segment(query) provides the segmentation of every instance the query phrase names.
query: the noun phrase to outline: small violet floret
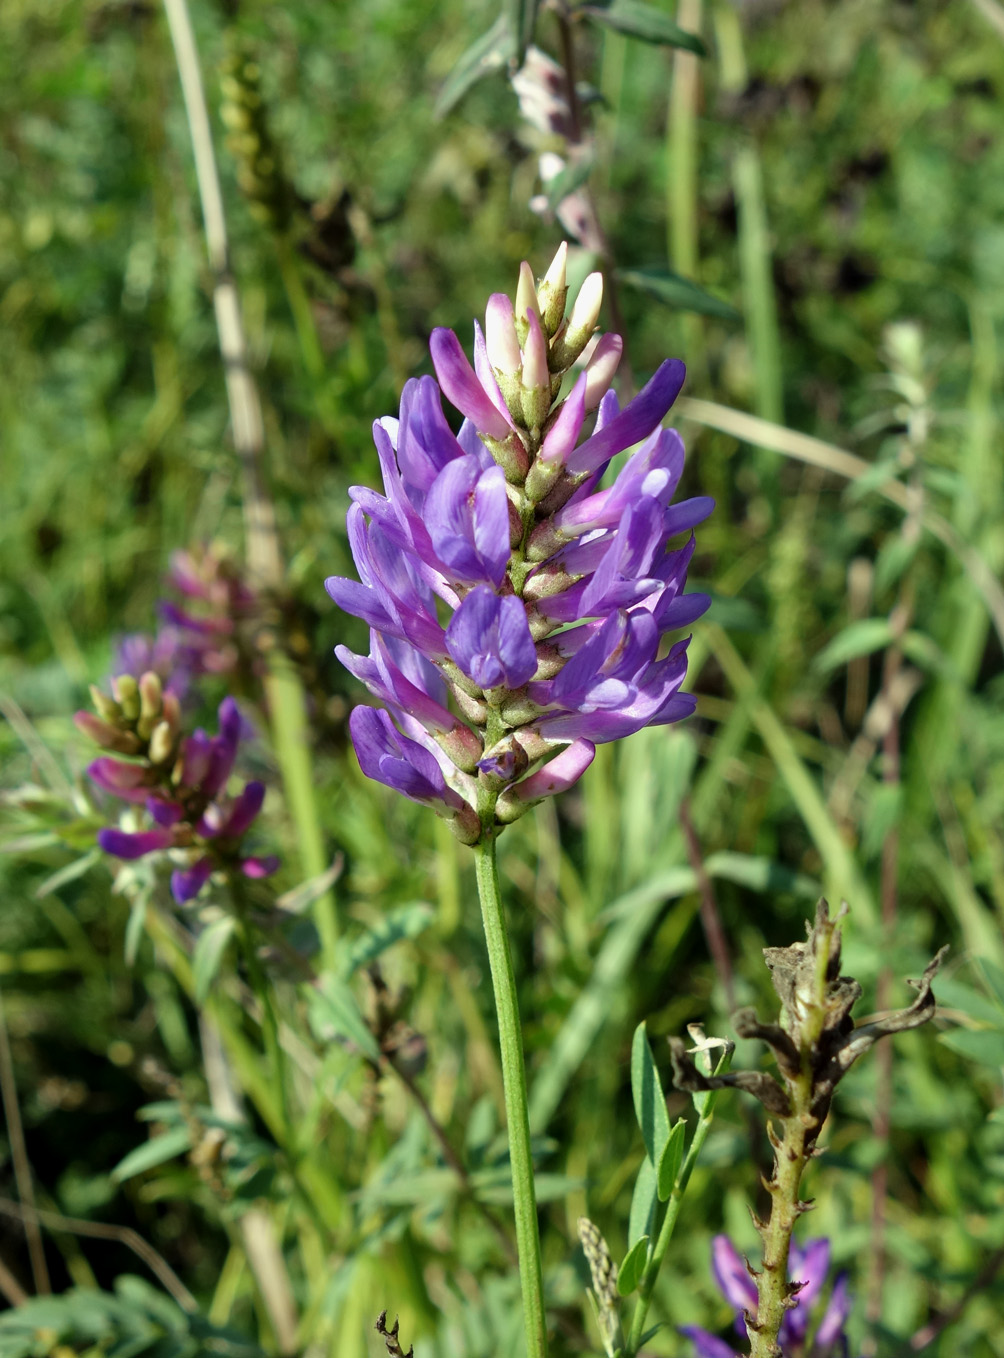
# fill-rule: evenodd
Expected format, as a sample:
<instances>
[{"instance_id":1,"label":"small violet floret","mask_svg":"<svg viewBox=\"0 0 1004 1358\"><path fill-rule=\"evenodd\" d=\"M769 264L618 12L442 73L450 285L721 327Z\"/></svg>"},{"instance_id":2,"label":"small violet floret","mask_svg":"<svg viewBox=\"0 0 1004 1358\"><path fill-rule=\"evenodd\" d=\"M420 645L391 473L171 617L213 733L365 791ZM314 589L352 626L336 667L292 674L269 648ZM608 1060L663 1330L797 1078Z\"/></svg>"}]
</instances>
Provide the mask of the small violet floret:
<instances>
[{"instance_id":1,"label":"small violet floret","mask_svg":"<svg viewBox=\"0 0 1004 1358\"><path fill-rule=\"evenodd\" d=\"M822 1314L814 1317L814 1306L825 1286L830 1264L830 1242L826 1239L815 1239L802 1246L792 1243L789 1258L789 1278L800 1285L794 1307L786 1312L778 1337L782 1358L810 1358L804 1347L811 1330L813 1358L846 1358L847 1344L844 1329L852 1306L845 1274L838 1275ZM718 1287L735 1312L735 1331L742 1340L747 1338L746 1313L755 1316L758 1303L757 1290L744 1259L725 1235L717 1235L712 1244L712 1270ZM684 1326L679 1331L692 1341L697 1358L737 1358L734 1345L697 1326Z\"/></svg>"},{"instance_id":2,"label":"small violet floret","mask_svg":"<svg viewBox=\"0 0 1004 1358\"><path fill-rule=\"evenodd\" d=\"M684 383L684 364L668 359L623 410L609 388L624 346L619 336L593 338L602 298L602 277L590 274L567 318L564 245L541 282L523 264L514 302L498 293L488 303L484 331L475 323L473 364L454 333L436 329L429 344L436 374L406 383L397 419L386 417L373 426L384 491L352 487L347 532L359 579L333 577L325 583L336 604L371 627L369 657L338 648L340 660L389 711L357 707L349 723L362 771L447 818L460 839L471 844L522 814L532 803L572 785L590 763L596 744L686 717L695 701L680 691L686 675L686 639L664 646L665 634L689 625L709 606L707 595L684 593L696 527L714 508L707 496L673 503L685 457L679 434L660 425ZM443 394L464 418L455 435L442 410ZM604 480L612 458L633 449L614 479Z\"/></svg>"}]
</instances>

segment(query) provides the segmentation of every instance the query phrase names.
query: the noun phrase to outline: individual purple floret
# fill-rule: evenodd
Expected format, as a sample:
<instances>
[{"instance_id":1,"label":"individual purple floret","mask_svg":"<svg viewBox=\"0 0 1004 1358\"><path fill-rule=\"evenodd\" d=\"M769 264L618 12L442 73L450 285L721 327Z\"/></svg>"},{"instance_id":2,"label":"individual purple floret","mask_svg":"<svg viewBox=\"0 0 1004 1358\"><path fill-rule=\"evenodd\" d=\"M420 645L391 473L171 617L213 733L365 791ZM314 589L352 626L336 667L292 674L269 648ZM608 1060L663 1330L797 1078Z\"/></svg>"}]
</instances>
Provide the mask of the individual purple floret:
<instances>
[{"instance_id":1,"label":"individual purple floret","mask_svg":"<svg viewBox=\"0 0 1004 1358\"><path fill-rule=\"evenodd\" d=\"M789 1256L789 1279L802 1285L797 1295L797 1304L785 1314L778 1337L783 1358L810 1358L805 1342L812 1337L811 1358L845 1358L847 1353L847 1342L844 1329L851 1307L845 1274L838 1275L823 1313L813 1317L813 1308L826 1283L830 1260L830 1241L816 1238L802 1247L792 1243ZM744 1316L747 1312L755 1316L758 1302L756 1286L744 1260L726 1236L720 1234L714 1238L712 1249L712 1269L719 1288L736 1312L735 1327L737 1333L744 1341L748 1333ZM693 1341L697 1358L739 1358L733 1345L699 1327L681 1327L680 1332Z\"/></svg>"},{"instance_id":2,"label":"individual purple floret","mask_svg":"<svg viewBox=\"0 0 1004 1358\"><path fill-rule=\"evenodd\" d=\"M235 870L252 879L267 876L279 867L276 857L248 855L243 842L262 806L266 789L261 782L248 782L237 796L227 796L226 789L236 758L243 722L237 703L228 696L219 707L219 733L211 737L201 729L182 737L177 696L163 689L158 675L148 671L138 679L122 674L113 681L113 698L92 689L98 713L77 713L77 726L106 749L117 751L94 760L86 771L94 784L106 793L144 808L154 827L131 830L111 826L98 831L98 844L105 852L127 861L170 849L182 863L171 875L171 890L179 905L195 898L214 870Z\"/></svg>"},{"instance_id":3,"label":"individual purple floret","mask_svg":"<svg viewBox=\"0 0 1004 1358\"><path fill-rule=\"evenodd\" d=\"M325 583L336 603L372 628L369 657L338 648L339 659L392 714L357 708L350 726L360 765L368 775L439 811L465 842L473 842L581 777L597 745L692 713L695 700L679 691L686 675L686 640L665 644L666 635L693 622L708 606L707 596L684 593L696 527L714 507L706 496L673 503L685 456L680 436L659 426L683 385L684 364L668 359L623 410L609 389L623 346L619 336L593 338L602 298L602 276L590 275L566 318L565 246L541 281L521 267L515 302L499 293L488 302L484 331L475 323L473 363L452 331L435 330L429 343L438 382L427 376L405 384L398 419L384 418L373 427L384 491L355 486L347 522L359 580L333 577ZM455 435L443 413L442 393L465 418ZM613 458L630 453L614 478L604 476Z\"/></svg>"}]
</instances>

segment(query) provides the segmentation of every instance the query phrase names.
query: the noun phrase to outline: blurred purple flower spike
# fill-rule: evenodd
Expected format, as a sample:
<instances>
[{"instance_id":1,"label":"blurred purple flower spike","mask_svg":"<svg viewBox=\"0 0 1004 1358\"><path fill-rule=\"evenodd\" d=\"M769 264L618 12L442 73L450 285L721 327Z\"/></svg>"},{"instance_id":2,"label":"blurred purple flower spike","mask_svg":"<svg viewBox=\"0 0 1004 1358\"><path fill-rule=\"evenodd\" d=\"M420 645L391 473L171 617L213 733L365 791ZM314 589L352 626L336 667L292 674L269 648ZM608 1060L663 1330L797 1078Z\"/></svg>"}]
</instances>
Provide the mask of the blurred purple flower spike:
<instances>
[{"instance_id":1,"label":"blurred purple flower spike","mask_svg":"<svg viewBox=\"0 0 1004 1358\"><path fill-rule=\"evenodd\" d=\"M467 843L514 819L536 801L574 784L592 758L594 745L688 716L695 700L679 691L686 674L686 640L664 649L665 633L694 621L708 605L707 596L684 594L695 528L714 507L705 496L672 504L685 462L682 441L659 425L683 385L684 364L668 359L623 411L607 388L622 352L620 336L606 336L591 347L602 298L602 277L590 274L566 318L565 247L538 284L524 264L514 302L500 293L489 300L484 334L476 324L473 364L452 331L435 330L429 344L439 385L425 377L406 384L398 420L382 419L374 428L385 493L355 486L348 518L349 538L360 580L332 578L325 585L337 604L372 628L369 657L338 647L337 656L392 714L357 708L349 726L364 773L439 811ZM640 443L611 485L599 487L611 459ZM443 416L440 389L465 418L456 437ZM562 401L560 392L577 361L586 365ZM671 540L686 532L690 541L669 551ZM599 405L593 429L586 427L587 412Z\"/></svg>"},{"instance_id":2,"label":"blurred purple flower spike","mask_svg":"<svg viewBox=\"0 0 1004 1358\"><path fill-rule=\"evenodd\" d=\"M794 1307L786 1313L778 1338L783 1358L810 1358L805 1346L810 1329L814 1329L811 1358L846 1358L847 1344L844 1328L850 1312L850 1302L845 1275L838 1275L823 1314L810 1326L812 1308L825 1286L830 1264L830 1241L816 1238L802 1247L792 1242L789 1258L789 1278L802 1284ZM735 1330L742 1340L746 1340L745 1312L755 1316L758 1302L756 1286L745 1261L725 1235L717 1235L712 1244L712 1271L719 1288L736 1313ZM697 1358L739 1358L732 1345L699 1327L680 1327L680 1333L693 1342Z\"/></svg>"},{"instance_id":3,"label":"blurred purple flower spike","mask_svg":"<svg viewBox=\"0 0 1004 1358\"><path fill-rule=\"evenodd\" d=\"M171 891L179 905L194 899L215 870L235 870L250 878L261 878L277 870L278 858L246 855L242 843L262 808L266 789L261 782L250 782L233 798L224 795L236 759L243 723L239 707L230 696L219 707L219 734L211 737L199 729L177 744L170 740L158 753L156 725L144 751L140 738L134 735L137 747L133 761L103 755L88 767L89 778L104 791L144 807L157 828L131 831L112 826L98 831L98 845L110 855L129 861L169 850L189 858L186 866L177 868L171 875ZM149 675L140 679L139 690L148 687Z\"/></svg>"}]
</instances>

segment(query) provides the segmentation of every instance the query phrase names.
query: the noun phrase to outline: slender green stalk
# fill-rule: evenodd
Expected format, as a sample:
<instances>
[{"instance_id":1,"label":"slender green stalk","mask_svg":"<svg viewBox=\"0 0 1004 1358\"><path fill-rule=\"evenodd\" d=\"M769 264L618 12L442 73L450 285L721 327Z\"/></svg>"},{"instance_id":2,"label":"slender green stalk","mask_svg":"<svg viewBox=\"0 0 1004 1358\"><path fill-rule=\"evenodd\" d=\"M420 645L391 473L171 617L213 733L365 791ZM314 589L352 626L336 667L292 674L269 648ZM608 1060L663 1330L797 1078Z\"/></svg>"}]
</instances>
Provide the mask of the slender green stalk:
<instances>
[{"instance_id":1,"label":"slender green stalk","mask_svg":"<svg viewBox=\"0 0 1004 1358\"><path fill-rule=\"evenodd\" d=\"M261 966L257 951L257 940L240 883L232 881L231 892L238 924L238 931L250 984L261 1009L261 1026L264 1046L277 1099L281 1132L280 1139L285 1149L289 1150L291 1123L289 1112L285 1060L279 1037L279 1025L271 988Z\"/></svg>"},{"instance_id":2,"label":"slender green stalk","mask_svg":"<svg viewBox=\"0 0 1004 1358\"><path fill-rule=\"evenodd\" d=\"M633 1358L640 1346L645 1329L645 1323L655 1285L675 1228L685 1193L702 1148L710 1130L717 1094L708 1094L689 1149L667 1202L667 1207L655 1246L639 1284L639 1297L632 1319L631 1327L623 1358Z\"/></svg>"},{"instance_id":3,"label":"slender green stalk","mask_svg":"<svg viewBox=\"0 0 1004 1358\"><path fill-rule=\"evenodd\" d=\"M236 452L240 467L248 569L250 582L266 594L279 595L285 582L274 508L266 492L263 472L264 426L258 389L251 369L236 284L231 273L225 214L195 38L186 0L163 0L181 81L204 220L207 254L214 277L214 304ZM299 676L276 637L268 651L265 687L277 758L299 845L302 870L311 878L320 875L328 867L316 803L305 715L305 696ZM315 917L326 967L333 967L337 936L334 898L330 890L316 900Z\"/></svg>"},{"instance_id":4,"label":"slender green stalk","mask_svg":"<svg viewBox=\"0 0 1004 1358\"><path fill-rule=\"evenodd\" d=\"M494 833L488 828L481 842L474 847L477 881L497 1013L510 1153L517 1245L528 1358L547 1358L547 1338L539 1234L529 1130L527 1089L517 994L498 876Z\"/></svg>"},{"instance_id":5,"label":"slender green stalk","mask_svg":"<svg viewBox=\"0 0 1004 1358\"><path fill-rule=\"evenodd\" d=\"M326 382L326 363L308 294L304 285L300 261L288 235L275 231L275 244L277 258L299 345L302 362L313 388L315 409L327 435L334 437L338 431L338 411Z\"/></svg>"}]
</instances>

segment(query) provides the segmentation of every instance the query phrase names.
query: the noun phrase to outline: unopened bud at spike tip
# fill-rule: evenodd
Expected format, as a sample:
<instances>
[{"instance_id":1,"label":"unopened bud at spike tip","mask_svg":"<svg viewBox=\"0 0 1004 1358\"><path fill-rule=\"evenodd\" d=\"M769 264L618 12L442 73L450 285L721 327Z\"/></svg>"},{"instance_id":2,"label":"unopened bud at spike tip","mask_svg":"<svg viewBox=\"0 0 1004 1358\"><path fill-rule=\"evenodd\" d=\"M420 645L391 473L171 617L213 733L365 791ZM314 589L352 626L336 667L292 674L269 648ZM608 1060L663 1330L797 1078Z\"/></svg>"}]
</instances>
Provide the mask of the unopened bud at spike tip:
<instances>
[{"instance_id":1,"label":"unopened bud at spike tip","mask_svg":"<svg viewBox=\"0 0 1004 1358\"><path fill-rule=\"evenodd\" d=\"M592 335L598 322L603 296L603 278L601 273L595 271L586 278L573 305L566 327L552 347L552 367L555 371L566 369L579 357Z\"/></svg>"},{"instance_id":2,"label":"unopened bud at spike tip","mask_svg":"<svg viewBox=\"0 0 1004 1358\"><path fill-rule=\"evenodd\" d=\"M149 758L152 763L157 764L166 762L172 755L174 743L174 737L170 726L166 721L162 721L154 729L151 735L149 745Z\"/></svg>"},{"instance_id":3,"label":"unopened bud at spike tip","mask_svg":"<svg viewBox=\"0 0 1004 1358\"><path fill-rule=\"evenodd\" d=\"M118 722L122 716L121 706L112 698L102 692L97 686L92 684L89 689L93 705L99 715L105 722L114 723Z\"/></svg>"},{"instance_id":4,"label":"unopened bud at spike tip","mask_svg":"<svg viewBox=\"0 0 1004 1358\"><path fill-rule=\"evenodd\" d=\"M521 264L516 292L515 313L516 330L520 345L525 344L528 331L528 316L533 313L540 321L540 313L537 297L535 280L529 264L525 261Z\"/></svg>"},{"instance_id":5,"label":"unopened bud at spike tip","mask_svg":"<svg viewBox=\"0 0 1004 1358\"><path fill-rule=\"evenodd\" d=\"M601 337L585 370L586 380L584 406L587 412L594 410L609 388L620 362L623 351L623 339L619 335L608 333Z\"/></svg>"},{"instance_id":6,"label":"unopened bud at spike tip","mask_svg":"<svg viewBox=\"0 0 1004 1358\"><path fill-rule=\"evenodd\" d=\"M153 720L159 715L162 706L163 690L161 679L157 674L151 671L147 671L139 679L139 689L141 708L141 718L148 720Z\"/></svg>"},{"instance_id":7,"label":"unopened bud at spike tip","mask_svg":"<svg viewBox=\"0 0 1004 1358\"><path fill-rule=\"evenodd\" d=\"M522 361L519 344L516 333L514 308L511 299L503 293L491 295L487 304L485 320L485 338L488 357L492 366L498 373L507 376L518 372Z\"/></svg>"},{"instance_id":8,"label":"unopened bud at spike tip","mask_svg":"<svg viewBox=\"0 0 1004 1358\"><path fill-rule=\"evenodd\" d=\"M138 683L132 675L122 674L112 679L112 688L116 698L121 706L123 715L127 721L134 721L140 716L140 703Z\"/></svg>"},{"instance_id":9,"label":"unopened bud at spike tip","mask_svg":"<svg viewBox=\"0 0 1004 1358\"><path fill-rule=\"evenodd\" d=\"M537 290L538 304L545 332L549 337L553 337L562 321L567 297L566 269L568 248L566 242L562 242Z\"/></svg>"}]
</instances>

